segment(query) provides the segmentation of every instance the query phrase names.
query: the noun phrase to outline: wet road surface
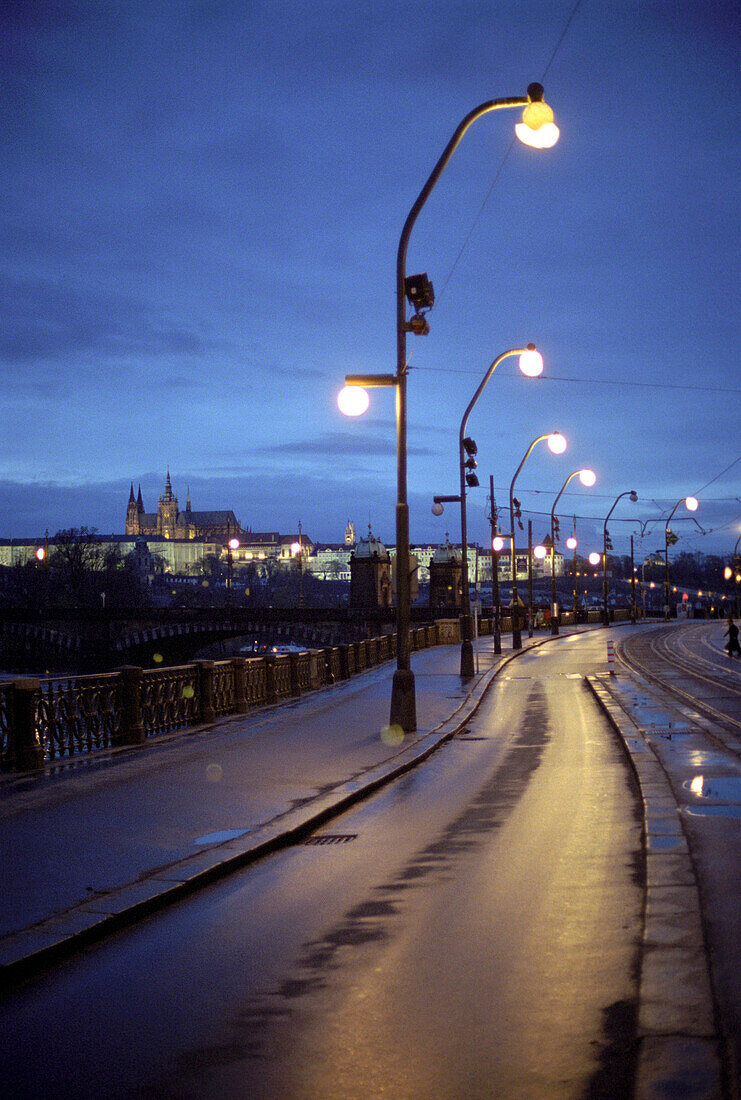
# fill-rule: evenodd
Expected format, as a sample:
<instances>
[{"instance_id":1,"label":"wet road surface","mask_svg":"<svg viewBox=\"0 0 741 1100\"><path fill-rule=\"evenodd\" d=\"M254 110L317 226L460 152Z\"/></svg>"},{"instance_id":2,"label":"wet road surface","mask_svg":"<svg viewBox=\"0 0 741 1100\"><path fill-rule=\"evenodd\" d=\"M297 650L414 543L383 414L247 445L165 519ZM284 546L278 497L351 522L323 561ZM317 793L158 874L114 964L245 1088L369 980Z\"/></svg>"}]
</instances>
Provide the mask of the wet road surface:
<instances>
[{"instance_id":1,"label":"wet road surface","mask_svg":"<svg viewBox=\"0 0 741 1100\"><path fill-rule=\"evenodd\" d=\"M11 993L3 1005L5 1049L0 1070L12 1096L243 1097L318 1100L364 1097L424 1098L630 1096L637 968L643 904L640 816L622 750L581 682L584 671L604 665L604 639L590 634L560 640L523 656L499 678L467 730L415 770L310 838L87 952Z\"/></svg>"},{"instance_id":2,"label":"wet road surface","mask_svg":"<svg viewBox=\"0 0 741 1100\"><path fill-rule=\"evenodd\" d=\"M741 807L741 659L730 659L724 647L726 623L711 621L660 625L621 637L618 650L637 671L651 678L621 689L623 704L645 733L648 742L662 764L676 800L702 898L704 926L714 990L717 1020L724 1039L728 1077L735 1083L736 1095L741 1087Z\"/></svg>"}]
</instances>

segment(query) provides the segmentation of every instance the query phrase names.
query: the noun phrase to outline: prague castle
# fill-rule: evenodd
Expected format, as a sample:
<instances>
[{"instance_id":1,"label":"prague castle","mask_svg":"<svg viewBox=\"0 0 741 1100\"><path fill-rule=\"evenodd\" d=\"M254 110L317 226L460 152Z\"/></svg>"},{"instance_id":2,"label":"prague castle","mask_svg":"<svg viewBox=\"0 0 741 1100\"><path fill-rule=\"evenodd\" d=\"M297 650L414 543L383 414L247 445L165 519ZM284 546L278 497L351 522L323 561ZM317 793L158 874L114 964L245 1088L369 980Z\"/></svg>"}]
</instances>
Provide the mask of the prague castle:
<instances>
[{"instance_id":1,"label":"prague castle","mask_svg":"<svg viewBox=\"0 0 741 1100\"><path fill-rule=\"evenodd\" d=\"M126 514L125 535L130 536L158 537L170 540L194 540L225 543L232 537L239 537L244 534L233 510L213 511L192 511L189 489L184 512L180 511L178 499L173 492L168 469L164 494L160 497L156 514L145 512L140 488L135 499L132 482Z\"/></svg>"}]
</instances>

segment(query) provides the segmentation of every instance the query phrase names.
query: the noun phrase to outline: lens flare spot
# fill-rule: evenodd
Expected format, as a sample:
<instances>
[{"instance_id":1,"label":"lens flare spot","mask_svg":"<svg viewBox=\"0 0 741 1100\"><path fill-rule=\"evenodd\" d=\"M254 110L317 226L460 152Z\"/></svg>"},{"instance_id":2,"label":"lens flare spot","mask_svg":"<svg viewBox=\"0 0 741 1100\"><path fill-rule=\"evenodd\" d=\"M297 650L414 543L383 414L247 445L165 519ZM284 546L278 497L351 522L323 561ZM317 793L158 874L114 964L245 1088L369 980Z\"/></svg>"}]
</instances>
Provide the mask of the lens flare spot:
<instances>
[{"instance_id":1,"label":"lens flare spot","mask_svg":"<svg viewBox=\"0 0 741 1100\"><path fill-rule=\"evenodd\" d=\"M185 685L182 690L182 697L185 699L193 699L195 692L193 686L189 685Z\"/></svg>"},{"instance_id":2,"label":"lens flare spot","mask_svg":"<svg viewBox=\"0 0 741 1100\"><path fill-rule=\"evenodd\" d=\"M212 763L206 766L206 778L209 783L218 783L222 780L223 772L221 765L217 763Z\"/></svg>"},{"instance_id":3,"label":"lens flare spot","mask_svg":"<svg viewBox=\"0 0 741 1100\"><path fill-rule=\"evenodd\" d=\"M381 733L381 739L384 744L391 747L395 747L401 745L404 739L404 732L401 726L397 724L392 724L382 728Z\"/></svg>"},{"instance_id":4,"label":"lens flare spot","mask_svg":"<svg viewBox=\"0 0 741 1100\"><path fill-rule=\"evenodd\" d=\"M159 664L163 662L163 655L159 653L154 653L153 656L153 661L157 664Z\"/></svg>"}]
</instances>

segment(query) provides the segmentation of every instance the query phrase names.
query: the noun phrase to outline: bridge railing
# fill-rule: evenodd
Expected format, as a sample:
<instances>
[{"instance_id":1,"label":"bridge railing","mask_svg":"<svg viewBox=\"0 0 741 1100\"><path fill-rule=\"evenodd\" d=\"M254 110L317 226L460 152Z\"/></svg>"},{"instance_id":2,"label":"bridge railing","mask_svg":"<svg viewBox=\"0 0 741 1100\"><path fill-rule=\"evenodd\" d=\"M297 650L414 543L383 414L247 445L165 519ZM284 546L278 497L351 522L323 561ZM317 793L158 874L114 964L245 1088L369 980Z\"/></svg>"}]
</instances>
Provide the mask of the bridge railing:
<instances>
[{"instance_id":1,"label":"bridge railing","mask_svg":"<svg viewBox=\"0 0 741 1100\"><path fill-rule=\"evenodd\" d=\"M340 646L253 658L241 657L154 669L126 666L107 674L21 679L0 684L0 751L3 770L25 771L93 752L146 743L149 739L189 727L210 723L223 716L236 715L339 682L396 656L396 634ZM456 618L413 629L410 640L414 649L460 641L459 622ZM491 633L491 622L481 619L481 633Z\"/></svg>"}]
</instances>

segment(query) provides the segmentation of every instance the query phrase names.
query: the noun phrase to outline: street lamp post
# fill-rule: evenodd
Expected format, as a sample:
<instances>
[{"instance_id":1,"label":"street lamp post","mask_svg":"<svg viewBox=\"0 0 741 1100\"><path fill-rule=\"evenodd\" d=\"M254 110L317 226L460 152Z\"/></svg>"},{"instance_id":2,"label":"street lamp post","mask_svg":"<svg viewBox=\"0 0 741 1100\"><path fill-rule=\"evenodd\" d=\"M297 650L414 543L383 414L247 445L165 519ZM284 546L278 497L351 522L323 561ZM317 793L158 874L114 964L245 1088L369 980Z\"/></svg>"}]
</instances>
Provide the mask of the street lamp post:
<instances>
[{"instance_id":1,"label":"street lamp post","mask_svg":"<svg viewBox=\"0 0 741 1100\"><path fill-rule=\"evenodd\" d=\"M421 306L415 304L416 314L407 322L405 301L407 293L406 256L410 235L419 214L446 166L469 127L483 115L498 109L524 107L522 119L516 126L516 135L523 143L541 148L551 147L558 139L558 130L553 121L553 113L544 101L542 84L531 83L525 96L497 99L485 102L464 117L448 143L404 222L397 253L396 278L396 305L397 367L395 375L380 376L386 381L372 381L372 376L351 376L346 378L346 386L394 385L396 394L397 494L396 517L397 625L397 668L393 678L389 724L400 726L404 732L414 731L417 725L414 675L410 666L410 571L409 516L407 493L407 372L406 335L408 331L424 335L429 329L420 308L429 308L435 298L425 276L423 282L428 292Z\"/></svg>"},{"instance_id":2,"label":"street lamp post","mask_svg":"<svg viewBox=\"0 0 741 1100\"><path fill-rule=\"evenodd\" d=\"M679 499L674 506L666 521L665 530L665 552L664 599L664 618L667 622L670 617L670 601L669 603L670 585L669 548L670 542L676 541L676 537L670 532L669 524L679 506L684 503L688 511L695 512L699 506L696 497L688 496Z\"/></svg>"},{"instance_id":3,"label":"street lamp post","mask_svg":"<svg viewBox=\"0 0 741 1100\"><path fill-rule=\"evenodd\" d=\"M498 566L499 560L499 552L502 542L498 535L498 521L497 510L494 493L494 477L490 474L490 498L491 510L490 515L491 533L492 589L494 622L493 626L494 644L494 653L498 655L501 651L500 612L500 600Z\"/></svg>"},{"instance_id":4,"label":"street lamp post","mask_svg":"<svg viewBox=\"0 0 741 1100\"><path fill-rule=\"evenodd\" d=\"M573 619L574 625L576 625L578 608L577 593L577 556L576 554L578 543L576 536L576 518L574 515L573 520L573 533L567 540L566 546L573 551L572 573L573 589L572 595L573 601Z\"/></svg>"},{"instance_id":5,"label":"street lamp post","mask_svg":"<svg viewBox=\"0 0 741 1100\"><path fill-rule=\"evenodd\" d=\"M477 463L473 456L476 452L475 443L466 437L467 422L473 408L497 366L506 358L515 355L520 356L520 371L529 377L537 377L543 370L543 361L534 344L528 344L526 348L511 349L499 355L490 365L466 410L461 421L459 433L459 462L462 558L461 629L461 645L460 676L466 680L474 675L474 662L472 640L472 620L470 604L467 549L467 520L466 491L467 485L478 486L478 480L473 471Z\"/></svg>"},{"instance_id":6,"label":"street lamp post","mask_svg":"<svg viewBox=\"0 0 741 1100\"><path fill-rule=\"evenodd\" d=\"M607 528L607 524L618 502L625 496L629 496L632 502L638 502L638 496L634 489L622 493L618 495L613 504L604 521L603 534L603 626L609 627L608 591L607 568L607 553L609 538L609 533Z\"/></svg>"},{"instance_id":7,"label":"street lamp post","mask_svg":"<svg viewBox=\"0 0 741 1100\"><path fill-rule=\"evenodd\" d=\"M510 485L509 496L511 531L512 604L512 649L518 649L522 647L522 642L517 603L518 599L516 559L515 550L515 506L514 489L515 483L527 459L536 445L543 440L548 440L549 447L553 453L562 453L566 447L566 440L560 432L552 432L538 437L531 443L517 469Z\"/></svg>"},{"instance_id":8,"label":"street lamp post","mask_svg":"<svg viewBox=\"0 0 741 1100\"><path fill-rule=\"evenodd\" d=\"M555 512L558 502L572 479L578 476L582 484L587 487L593 486L596 482L596 474L591 469L580 469L571 473L564 483L555 499L551 510L550 521L551 546L550 550L551 566L551 632L554 636L559 634L558 611L556 586L555 565L556 517Z\"/></svg>"}]
</instances>

